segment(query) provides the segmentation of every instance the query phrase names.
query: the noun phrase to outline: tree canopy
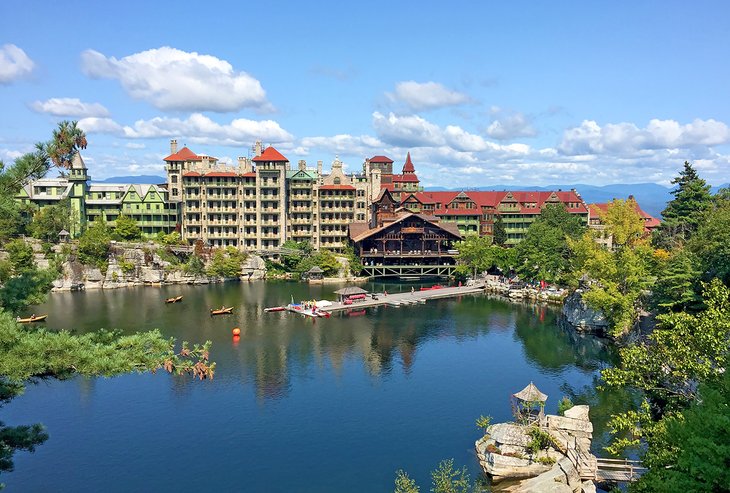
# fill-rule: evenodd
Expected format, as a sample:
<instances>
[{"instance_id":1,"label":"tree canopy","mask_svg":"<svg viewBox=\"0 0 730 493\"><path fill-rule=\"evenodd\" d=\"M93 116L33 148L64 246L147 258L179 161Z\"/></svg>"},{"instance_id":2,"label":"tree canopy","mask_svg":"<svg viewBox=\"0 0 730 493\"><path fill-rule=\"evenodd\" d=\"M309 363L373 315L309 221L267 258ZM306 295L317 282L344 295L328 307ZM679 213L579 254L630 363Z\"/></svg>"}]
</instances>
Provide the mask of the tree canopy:
<instances>
[{"instance_id":1,"label":"tree canopy","mask_svg":"<svg viewBox=\"0 0 730 493\"><path fill-rule=\"evenodd\" d=\"M671 192L674 197L662 212L663 221L656 234L655 243L659 246L666 247L680 245L692 236L699 224L703 215L709 208L712 202L712 197L710 193L710 186L699 176L694 168L689 162L685 161L683 170L679 174L671 183L678 186Z\"/></svg>"},{"instance_id":2,"label":"tree canopy","mask_svg":"<svg viewBox=\"0 0 730 493\"><path fill-rule=\"evenodd\" d=\"M570 268L571 252L568 243L568 239L577 239L584 233L585 227L579 218L568 212L562 204L550 204L543 209L539 217L530 225L524 240L515 246L518 263L516 269L522 278L533 280L545 280L549 282L557 282L565 280Z\"/></svg>"}]
</instances>

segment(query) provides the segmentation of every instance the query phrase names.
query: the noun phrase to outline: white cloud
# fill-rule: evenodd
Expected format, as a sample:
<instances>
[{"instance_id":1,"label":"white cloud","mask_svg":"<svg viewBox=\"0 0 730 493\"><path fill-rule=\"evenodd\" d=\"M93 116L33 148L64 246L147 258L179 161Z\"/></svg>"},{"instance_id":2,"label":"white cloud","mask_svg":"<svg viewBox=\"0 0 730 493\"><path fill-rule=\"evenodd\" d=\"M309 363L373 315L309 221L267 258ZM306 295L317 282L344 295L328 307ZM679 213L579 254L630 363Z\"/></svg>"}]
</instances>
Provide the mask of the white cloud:
<instances>
[{"instance_id":1,"label":"white cloud","mask_svg":"<svg viewBox=\"0 0 730 493\"><path fill-rule=\"evenodd\" d=\"M363 136L354 136L346 134L334 135L336 136L326 137L319 136L315 137L305 137L300 140L300 147L293 149L294 152L303 155L308 155L311 148L315 148L320 151L324 150L332 154L342 154L368 156L378 152L382 152L385 143L374 137L365 135Z\"/></svg>"},{"instance_id":2,"label":"white cloud","mask_svg":"<svg viewBox=\"0 0 730 493\"><path fill-rule=\"evenodd\" d=\"M278 123L272 120L265 120L259 121L244 119L235 119L227 124L220 124L201 114L195 112L186 119L159 117L148 120L139 120L130 126L123 126L109 118L86 118L79 121L79 126L88 133L106 133L132 139L147 138L151 139L163 137L174 138L183 138L194 143L239 146L248 146L253 142L258 139L273 143L293 141L293 136L280 127Z\"/></svg>"},{"instance_id":3,"label":"white cloud","mask_svg":"<svg viewBox=\"0 0 730 493\"><path fill-rule=\"evenodd\" d=\"M23 155L23 153L19 151L4 148L0 148L0 161L3 161L6 165Z\"/></svg>"},{"instance_id":4,"label":"white cloud","mask_svg":"<svg viewBox=\"0 0 730 493\"><path fill-rule=\"evenodd\" d=\"M86 117L105 117L109 116L109 111L102 105L98 103L86 103L81 101L77 98L52 98L45 101L36 101L30 104L31 109L39 113L45 113L57 116L67 116L83 118Z\"/></svg>"},{"instance_id":5,"label":"white cloud","mask_svg":"<svg viewBox=\"0 0 730 493\"><path fill-rule=\"evenodd\" d=\"M397 116L391 112L387 117L379 112L373 112L373 126L378 137L387 143L398 146L405 147L435 146L444 144L444 139L440 128L436 125L418 116Z\"/></svg>"},{"instance_id":6,"label":"white cloud","mask_svg":"<svg viewBox=\"0 0 730 493\"><path fill-rule=\"evenodd\" d=\"M605 124L602 128L597 122L590 120L583 121L580 126L568 129L564 132L563 139L558 148L565 155L588 154L601 154L621 156L642 155L651 154L651 150L685 148L700 146L715 146L730 143L730 128L724 123L712 119L704 120L696 119L692 122L683 125L673 120L664 120L652 119L645 128L640 128L632 123Z\"/></svg>"},{"instance_id":7,"label":"white cloud","mask_svg":"<svg viewBox=\"0 0 730 493\"><path fill-rule=\"evenodd\" d=\"M467 95L447 88L441 84L432 81L421 83L414 81L405 81L397 83L394 93L386 93L386 97L393 102L406 104L410 109L417 111L459 105L468 103L472 100Z\"/></svg>"},{"instance_id":8,"label":"white cloud","mask_svg":"<svg viewBox=\"0 0 730 493\"><path fill-rule=\"evenodd\" d=\"M487 135L498 140L507 140L522 137L534 137L537 133L533 127L531 120L522 113L517 112L496 118L487 129Z\"/></svg>"},{"instance_id":9,"label":"white cloud","mask_svg":"<svg viewBox=\"0 0 730 493\"><path fill-rule=\"evenodd\" d=\"M8 84L14 81L29 75L33 71L35 64L22 49L13 44L5 44L0 47L0 84Z\"/></svg>"},{"instance_id":10,"label":"white cloud","mask_svg":"<svg viewBox=\"0 0 730 493\"><path fill-rule=\"evenodd\" d=\"M88 77L117 79L131 97L145 101L162 110L231 112L246 108L268 111L272 109L266 98L265 92L259 81L245 72L235 71L230 63L210 55L187 52L169 47L162 47L133 54L119 59L108 57L94 50L87 50L82 53L82 70Z\"/></svg>"}]
</instances>

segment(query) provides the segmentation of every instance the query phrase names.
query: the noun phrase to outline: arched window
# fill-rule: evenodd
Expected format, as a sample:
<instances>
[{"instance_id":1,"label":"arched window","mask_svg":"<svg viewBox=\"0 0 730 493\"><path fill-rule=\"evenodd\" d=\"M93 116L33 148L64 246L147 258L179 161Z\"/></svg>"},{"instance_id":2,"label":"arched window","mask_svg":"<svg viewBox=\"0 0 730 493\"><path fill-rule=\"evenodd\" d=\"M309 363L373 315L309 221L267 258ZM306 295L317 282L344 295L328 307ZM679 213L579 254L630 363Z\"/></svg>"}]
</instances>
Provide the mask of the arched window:
<instances>
[{"instance_id":1,"label":"arched window","mask_svg":"<svg viewBox=\"0 0 730 493\"><path fill-rule=\"evenodd\" d=\"M334 184L336 185L340 185L341 183L341 179L339 177L335 177L337 178L334 178Z\"/></svg>"}]
</instances>

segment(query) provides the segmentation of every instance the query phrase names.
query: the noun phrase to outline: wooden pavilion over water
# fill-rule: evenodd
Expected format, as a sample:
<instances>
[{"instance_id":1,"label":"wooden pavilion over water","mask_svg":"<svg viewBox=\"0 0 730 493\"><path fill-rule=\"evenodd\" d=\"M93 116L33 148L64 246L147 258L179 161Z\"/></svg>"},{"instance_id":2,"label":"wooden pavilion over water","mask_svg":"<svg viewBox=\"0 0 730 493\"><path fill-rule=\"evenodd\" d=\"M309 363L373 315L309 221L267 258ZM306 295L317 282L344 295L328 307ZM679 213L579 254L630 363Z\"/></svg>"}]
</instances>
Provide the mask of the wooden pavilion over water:
<instances>
[{"instance_id":1,"label":"wooden pavilion over water","mask_svg":"<svg viewBox=\"0 0 730 493\"><path fill-rule=\"evenodd\" d=\"M364 223L355 223L350 225L350 238L355 246L355 252L360 258L366 274L372 277L386 277L417 278L434 276L441 277L451 276L455 270L457 252L452 245L461 238L457 225L449 223L441 223L437 217L403 211L399 211L385 218L379 218L376 228Z\"/></svg>"}]
</instances>

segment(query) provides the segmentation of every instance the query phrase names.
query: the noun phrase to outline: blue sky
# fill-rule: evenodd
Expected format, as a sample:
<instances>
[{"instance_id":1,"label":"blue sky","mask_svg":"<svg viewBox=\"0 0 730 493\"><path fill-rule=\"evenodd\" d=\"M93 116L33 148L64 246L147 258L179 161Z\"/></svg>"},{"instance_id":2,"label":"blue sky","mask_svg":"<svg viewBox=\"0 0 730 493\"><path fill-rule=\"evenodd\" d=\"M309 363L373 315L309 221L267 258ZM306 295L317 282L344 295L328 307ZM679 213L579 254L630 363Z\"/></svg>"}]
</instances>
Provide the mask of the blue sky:
<instances>
[{"instance_id":1,"label":"blue sky","mask_svg":"<svg viewBox=\"0 0 730 493\"><path fill-rule=\"evenodd\" d=\"M409 151L423 185L462 188L496 185L602 184L654 182L667 185L689 159L707 181L715 185L730 182L730 32L727 28L730 6L727 2L616 1L612 2L319 2L98 2L86 1L44 2L0 1L0 159L8 162L31 149L34 142L47 139L58 120L75 118L89 135L89 147L83 154L93 178L135 174L164 174L162 158L169 153L169 139L175 138L196 152L229 161L248 153L256 139L275 146L293 163L304 158L312 168L321 159L327 168L337 154L350 171L358 171L367 156L386 154L400 167Z\"/></svg>"}]
</instances>

